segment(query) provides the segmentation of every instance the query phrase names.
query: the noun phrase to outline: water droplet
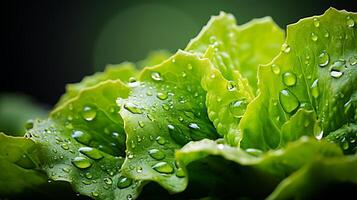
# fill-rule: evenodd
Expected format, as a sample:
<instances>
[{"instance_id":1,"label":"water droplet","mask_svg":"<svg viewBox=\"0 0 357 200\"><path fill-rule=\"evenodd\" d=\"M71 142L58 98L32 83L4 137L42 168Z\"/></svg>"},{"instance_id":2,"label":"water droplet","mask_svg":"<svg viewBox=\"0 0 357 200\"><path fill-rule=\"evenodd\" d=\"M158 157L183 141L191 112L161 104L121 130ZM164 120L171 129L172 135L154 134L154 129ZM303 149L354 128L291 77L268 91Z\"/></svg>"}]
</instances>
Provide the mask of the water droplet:
<instances>
[{"instance_id":1,"label":"water droplet","mask_svg":"<svg viewBox=\"0 0 357 200\"><path fill-rule=\"evenodd\" d=\"M194 123L190 123L188 126L189 128L195 130L199 130L200 128L198 124Z\"/></svg>"},{"instance_id":2,"label":"water droplet","mask_svg":"<svg viewBox=\"0 0 357 200\"><path fill-rule=\"evenodd\" d=\"M289 53L291 49L289 45L285 43L281 46L281 51L285 53Z\"/></svg>"},{"instance_id":3,"label":"water droplet","mask_svg":"<svg viewBox=\"0 0 357 200\"><path fill-rule=\"evenodd\" d=\"M86 172L88 173L85 173L85 177L89 179L91 179L93 177L91 173L90 172Z\"/></svg>"},{"instance_id":4,"label":"water droplet","mask_svg":"<svg viewBox=\"0 0 357 200\"><path fill-rule=\"evenodd\" d=\"M66 167L65 167L61 169L63 170L62 171L66 172L67 173L71 172L70 171L70 169Z\"/></svg>"},{"instance_id":5,"label":"water droplet","mask_svg":"<svg viewBox=\"0 0 357 200\"><path fill-rule=\"evenodd\" d=\"M139 173L143 172L142 171L142 166L141 168L140 166L136 168L136 172Z\"/></svg>"},{"instance_id":6,"label":"water droplet","mask_svg":"<svg viewBox=\"0 0 357 200\"><path fill-rule=\"evenodd\" d=\"M177 61L174 59L172 59L171 62L174 63Z\"/></svg>"},{"instance_id":7,"label":"water droplet","mask_svg":"<svg viewBox=\"0 0 357 200\"><path fill-rule=\"evenodd\" d=\"M311 93L314 98L318 98L319 94L318 81L318 79L316 79L312 84L310 88L311 89Z\"/></svg>"},{"instance_id":8,"label":"water droplet","mask_svg":"<svg viewBox=\"0 0 357 200\"><path fill-rule=\"evenodd\" d=\"M164 79L160 76L162 75L158 72L152 72L151 74L151 78L156 81L161 81Z\"/></svg>"},{"instance_id":9,"label":"water droplet","mask_svg":"<svg viewBox=\"0 0 357 200\"><path fill-rule=\"evenodd\" d=\"M148 96L152 96L153 95L151 91L147 91L146 94Z\"/></svg>"},{"instance_id":10,"label":"water droplet","mask_svg":"<svg viewBox=\"0 0 357 200\"><path fill-rule=\"evenodd\" d=\"M245 100L247 99L242 99L240 100L234 101L230 103L229 107L229 111L233 114L234 117L238 118L242 118L245 112L246 108L248 104L249 103Z\"/></svg>"},{"instance_id":11,"label":"water droplet","mask_svg":"<svg viewBox=\"0 0 357 200\"><path fill-rule=\"evenodd\" d=\"M314 33L311 33L311 40L315 42L318 40L318 36Z\"/></svg>"},{"instance_id":12,"label":"water droplet","mask_svg":"<svg viewBox=\"0 0 357 200\"><path fill-rule=\"evenodd\" d=\"M32 120L28 120L27 122L26 120L25 126L26 130L32 129L34 125L34 121Z\"/></svg>"},{"instance_id":13,"label":"water droplet","mask_svg":"<svg viewBox=\"0 0 357 200\"><path fill-rule=\"evenodd\" d=\"M126 200L132 200L133 198L131 194L128 194L126 198L128 199Z\"/></svg>"},{"instance_id":14,"label":"water droplet","mask_svg":"<svg viewBox=\"0 0 357 200\"><path fill-rule=\"evenodd\" d=\"M132 182L132 179L125 177L121 176L118 180L117 185L118 188L123 189L128 187L131 186Z\"/></svg>"},{"instance_id":15,"label":"water droplet","mask_svg":"<svg viewBox=\"0 0 357 200\"><path fill-rule=\"evenodd\" d=\"M148 112L147 117L150 121L155 121L154 117L150 114Z\"/></svg>"},{"instance_id":16,"label":"water droplet","mask_svg":"<svg viewBox=\"0 0 357 200\"><path fill-rule=\"evenodd\" d=\"M138 121L138 125L142 128L143 128L145 124L144 123L143 121Z\"/></svg>"},{"instance_id":17,"label":"water droplet","mask_svg":"<svg viewBox=\"0 0 357 200\"><path fill-rule=\"evenodd\" d=\"M89 158L97 160L103 158L103 156L100 151L94 148L88 147L81 147L80 149L79 147L79 152L89 157Z\"/></svg>"},{"instance_id":18,"label":"water droplet","mask_svg":"<svg viewBox=\"0 0 357 200\"><path fill-rule=\"evenodd\" d=\"M167 111L171 108L166 104L162 104L162 108Z\"/></svg>"},{"instance_id":19,"label":"water droplet","mask_svg":"<svg viewBox=\"0 0 357 200\"><path fill-rule=\"evenodd\" d=\"M182 168L178 168L175 175L180 178L181 178L185 177L185 173L183 169Z\"/></svg>"},{"instance_id":20,"label":"water droplet","mask_svg":"<svg viewBox=\"0 0 357 200\"><path fill-rule=\"evenodd\" d=\"M327 30L324 34L324 37L328 38L329 36L329 32Z\"/></svg>"},{"instance_id":21,"label":"water droplet","mask_svg":"<svg viewBox=\"0 0 357 200\"><path fill-rule=\"evenodd\" d=\"M89 106L85 106L83 109L82 116L86 121L93 121L95 118L97 114L97 113L96 109Z\"/></svg>"},{"instance_id":22,"label":"water droplet","mask_svg":"<svg viewBox=\"0 0 357 200\"><path fill-rule=\"evenodd\" d=\"M283 83L287 86L294 86L296 83L296 75L294 73L290 72L287 72L283 74Z\"/></svg>"},{"instance_id":23,"label":"water droplet","mask_svg":"<svg viewBox=\"0 0 357 200\"><path fill-rule=\"evenodd\" d=\"M349 63L352 67L353 66L357 64L357 56L353 56L349 58Z\"/></svg>"},{"instance_id":24,"label":"water droplet","mask_svg":"<svg viewBox=\"0 0 357 200\"><path fill-rule=\"evenodd\" d=\"M67 150L69 149L69 147L67 143L62 143L61 145L62 149Z\"/></svg>"},{"instance_id":25,"label":"water droplet","mask_svg":"<svg viewBox=\"0 0 357 200\"><path fill-rule=\"evenodd\" d=\"M159 135L156 139L157 143L161 145L164 145L166 142L165 138L164 138L160 136Z\"/></svg>"},{"instance_id":26,"label":"water droplet","mask_svg":"<svg viewBox=\"0 0 357 200\"><path fill-rule=\"evenodd\" d=\"M349 144L348 141L344 140L342 143L342 148L343 150L347 150L349 148Z\"/></svg>"},{"instance_id":27,"label":"water droplet","mask_svg":"<svg viewBox=\"0 0 357 200\"><path fill-rule=\"evenodd\" d=\"M159 162L152 166L152 167L154 170L160 173L170 174L173 173L174 169L173 168L169 163L165 162Z\"/></svg>"},{"instance_id":28,"label":"water droplet","mask_svg":"<svg viewBox=\"0 0 357 200\"><path fill-rule=\"evenodd\" d=\"M187 75L185 72L182 72L181 74L184 79Z\"/></svg>"},{"instance_id":29,"label":"water droplet","mask_svg":"<svg viewBox=\"0 0 357 200\"><path fill-rule=\"evenodd\" d=\"M74 131L72 135L73 138L77 141L83 144L87 145L91 142L92 138L92 136L90 134L82 132L83 131Z\"/></svg>"},{"instance_id":30,"label":"water droplet","mask_svg":"<svg viewBox=\"0 0 357 200\"><path fill-rule=\"evenodd\" d=\"M105 178L102 180L106 183L104 184L111 185L112 183L112 179L108 177L106 178Z\"/></svg>"},{"instance_id":31,"label":"water droplet","mask_svg":"<svg viewBox=\"0 0 357 200\"><path fill-rule=\"evenodd\" d=\"M168 97L167 93L158 92L157 94L157 98L161 100L166 100Z\"/></svg>"},{"instance_id":32,"label":"water droplet","mask_svg":"<svg viewBox=\"0 0 357 200\"><path fill-rule=\"evenodd\" d=\"M228 81L227 84L227 89L228 91L232 91L236 90L236 83L233 81Z\"/></svg>"},{"instance_id":33,"label":"water droplet","mask_svg":"<svg viewBox=\"0 0 357 200\"><path fill-rule=\"evenodd\" d=\"M84 157L78 156L79 157L74 157L76 158L72 159L72 164L78 168L81 169L85 169L91 167L92 164L89 159Z\"/></svg>"},{"instance_id":34,"label":"water droplet","mask_svg":"<svg viewBox=\"0 0 357 200\"><path fill-rule=\"evenodd\" d=\"M89 180L82 180L82 183L86 185L91 185L93 183Z\"/></svg>"},{"instance_id":35,"label":"water droplet","mask_svg":"<svg viewBox=\"0 0 357 200\"><path fill-rule=\"evenodd\" d=\"M99 195L97 192L93 191L91 193L93 197L98 197Z\"/></svg>"},{"instance_id":36,"label":"water droplet","mask_svg":"<svg viewBox=\"0 0 357 200\"><path fill-rule=\"evenodd\" d=\"M160 151L162 150L156 149L152 149L148 151L149 155L153 158L157 160L161 160L165 158L165 156L164 152Z\"/></svg>"},{"instance_id":37,"label":"water droplet","mask_svg":"<svg viewBox=\"0 0 357 200\"><path fill-rule=\"evenodd\" d=\"M259 156L263 154L263 151L259 149L251 148L249 148L245 150L246 152L254 156Z\"/></svg>"},{"instance_id":38,"label":"water droplet","mask_svg":"<svg viewBox=\"0 0 357 200\"><path fill-rule=\"evenodd\" d=\"M320 26L320 23L318 18L314 18L313 21L313 23L316 28Z\"/></svg>"},{"instance_id":39,"label":"water droplet","mask_svg":"<svg viewBox=\"0 0 357 200\"><path fill-rule=\"evenodd\" d=\"M278 75L280 72L280 67L278 65L274 64L272 64L271 69L274 74Z\"/></svg>"},{"instance_id":40,"label":"water droplet","mask_svg":"<svg viewBox=\"0 0 357 200\"><path fill-rule=\"evenodd\" d=\"M330 75L334 78L340 78L343 74L343 72L337 71L332 70L330 73Z\"/></svg>"},{"instance_id":41,"label":"water droplet","mask_svg":"<svg viewBox=\"0 0 357 200\"><path fill-rule=\"evenodd\" d=\"M347 16L346 20L347 18L346 24L348 28L353 28L355 24L354 20L349 16Z\"/></svg>"},{"instance_id":42,"label":"water droplet","mask_svg":"<svg viewBox=\"0 0 357 200\"><path fill-rule=\"evenodd\" d=\"M180 122L183 122L184 120L182 116L179 116L178 119Z\"/></svg>"},{"instance_id":43,"label":"water droplet","mask_svg":"<svg viewBox=\"0 0 357 200\"><path fill-rule=\"evenodd\" d=\"M142 112L141 108L137 105L133 103L127 102L129 103L124 104L124 108L130 112L134 114L142 114Z\"/></svg>"},{"instance_id":44,"label":"water droplet","mask_svg":"<svg viewBox=\"0 0 357 200\"><path fill-rule=\"evenodd\" d=\"M286 89L283 89L279 94L279 99L280 103L283 108L285 112L290 113L291 113L297 109L300 103L299 102L297 98L293 93Z\"/></svg>"},{"instance_id":45,"label":"water droplet","mask_svg":"<svg viewBox=\"0 0 357 200\"><path fill-rule=\"evenodd\" d=\"M190 64L188 64L187 67L188 70L192 70L193 68L194 67Z\"/></svg>"},{"instance_id":46,"label":"water droplet","mask_svg":"<svg viewBox=\"0 0 357 200\"><path fill-rule=\"evenodd\" d=\"M318 62L320 67L326 67L324 66L328 65L329 61L329 56L327 52L322 52L319 56L319 62Z\"/></svg>"}]
</instances>

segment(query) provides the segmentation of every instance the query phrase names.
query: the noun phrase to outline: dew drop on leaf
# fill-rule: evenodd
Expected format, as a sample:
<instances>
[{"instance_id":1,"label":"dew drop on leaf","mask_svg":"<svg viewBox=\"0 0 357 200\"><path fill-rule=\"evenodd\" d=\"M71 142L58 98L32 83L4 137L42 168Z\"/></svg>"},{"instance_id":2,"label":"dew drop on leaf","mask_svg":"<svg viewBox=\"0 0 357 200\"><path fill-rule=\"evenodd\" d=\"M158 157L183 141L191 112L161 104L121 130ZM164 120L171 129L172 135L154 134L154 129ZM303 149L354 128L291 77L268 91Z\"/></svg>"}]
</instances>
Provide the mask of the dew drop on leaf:
<instances>
[{"instance_id":1,"label":"dew drop on leaf","mask_svg":"<svg viewBox=\"0 0 357 200\"><path fill-rule=\"evenodd\" d=\"M194 123L190 123L188 126L189 128L195 130L199 130L200 128L198 124Z\"/></svg>"},{"instance_id":2,"label":"dew drop on leaf","mask_svg":"<svg viewBox=\"0 0 357 200\"><path fill-rule=\"evenodd\" d=\"M185 177L185 173L183 169L182 168L178 168L175 175L180 178L181 178Z\"/></svg>"},{"instance_id":3,"label":"dew drop on leaf","mask_svg":"<svg viewBox=\"0 0 357 200\"><path fill-rule=\"evenodd\" d=\"M79 156L72 159L72 164L76 167L80 169L85 169L91 167L92 164L89 159L84 157Z\"/></svg>"},{"instance_id":4,"label":"dew drop on leaf","mask_svg":"<svg viewBox=\"0 0 357 200\"><path fill-rule=\"evenodd\" d=\"M72 135L73 138L80 143L87 145L91 142L92 138L93 137L89 134L81 131L74 131Z\"/></svg>"},{"instance_id":5,"label":"dew drop on leaf","mask_svg":"<svg viewBox=\"0 0 357 200\"><path fill-rule=\"evenodd\" d=\"M151 78L156 81L161 81L164 79L160 76L162 75L158 72L152 72L151 74Z\"/></svg>"},{"instance_id":6,"label":"dew drop on leaf","mask_svg":"<svg viewBox=\"0 0 357 200\"><path fill-rule=\"evenodd\" d=\"M329 56L327 52L322 52L319 56L319 58L318 63L320 67L326 67L324 66L328 65L330 57L329 59Z\"/></svg>"},{"instance_id":7,"label":"dew drop on leaf","mask_svg":"<svg viewBox=\"0 0 357 200\"><path fill-rule=\"evenodd\" d=\"M96 109L89 106L85 106L83 109L82 116L86 121L93 121L95 118L97 114L97 113Z\"/></svg>"},{"instance_id":8,"label":"dew drop on leaf","mask_svg":"<svg viewBox=\"0 0 357 200\"><path fill-rule=\"evenodd\" d=\"M236 90L236 83L233 81L228 81L227 84L227 89L228 91L232 91Z\"/></svg>"},{"instance_id":9,"label":"dew drop on leaf","mask_svg":"<svg viewBox=\"0 0 357 200\"><path fill-rule=\"evenodd\" d=\"M159 136L156 138L157 143L161 145L163 145L167 142L166 141L163 137Z\"/></svg>"},{"instance_id":10,"label":"dew drop on leaf","mask_svg":"<svg viewBox=\"0 0 357 200\"><path fill-rule=\"evenodd\" d=\"M331 77L336 78L340 78L343 74L343 72L332 70L330 73Z\"/></svg>"},{"instance_id":11,"label":"dew drop on leaf","mask_svg":"<svg viewBox=\"0 0 357 200\"><path fill-rule=\"evenodd\" d=\"M62 143L61 146L62 149L67 150L69 149L69 147L67 143Z\"/></svg>"},{"instance_id":12,"label":"dew drop on leaf","mask_svg":"<svg viewBox=\"0 0 357 200\"><path fill-rule=\"evenodd\" d=\"M281 51L285 53L289 53L291 49L291 48L288 44L284 43L281 47Z\"/></svg>"},{"instance_id":13,"label":"dew drop on leaf","mask_svg":"<svg viewBox=\"0 0 357 200\"><path fill-rule=\"evenodd\" d=\"M357 56L353 56L349 58L349 61L348 61L351 66L353 66L357 64Z\"/></svg>"},{"instance_id":14,"label":"dew drop on leaf","mask_svg":"<svg viewBox=\"0 0 357 200\"><path fill-rule=\"evenodd\" d=\"M274 64L272 64L271 67L272 72L277 75L280 73L280 67L278 65Z\"/></svg>"},{"instance_id":15,"label":"dew drop on leaf","mask_svg":"<svg viewBox=\"0 0 357 200\"><path fill-rule=\"evenodd\" d=\"M293 93L286 89L283 89L279 94L279 99L280 103L283 108L285 112L290 113L291 113L297 109L300 103L299 102L297 98Z\"/></svg>"},{"instance_id":16,"label":"dew drop on leaf","mask_svg":"<svg viewBox=\"0 0 357 200\"><path fill-rule=\"evenodd\" d=\"M318 36L314 33L311 33L311 40L315 42L318 40Z\"/></svg>"},{"instance_id":17,"label":"dew drop on leaf","mask_svg":"<svg viewBox=\"0 0 357 200\"><path fill-rule=\"evenodd\" d=\"M97 160L103 158L103 156L100 151L94 148L88 147L81 147L80 149L79 147L79 152L89 157L89 158Z\"/></svg>"},{"instance_id":18,"label":"dew drop on leaf","mask_svg":"<svg viewBox=\"0 0 357 200\"><path fill-rule=\"evenodd\" d=\"M313 21L313 23L316 28L320 26L320 23L318 18L314 18Z\"/></svg>"},{"instance_id":19,"label":"dew drop on leaf","mask_svg":"<svg viewBox=\"0 0 357 200\"><path fill-rule=\"evenodd\" d=\"M296 75L294 73L290 72L287 72L283 74L283 83L287 86L294 86L296 83Z\"/></svg>"},{"instance_id":20,"label":"dew drop on leaf","mask_svg":"<svg viewBox=\"0 0 357 200\"><path fill-rule=\"evenodd\" d=\"M165 158L165 156L164 152L160 151L162 150L156 149L152 149L148 151L149 155L153 158L157 160L161 160Z\"/></svg>"},{"instance_id":21,"label":"dew drop on leaf","mask_svg":"<svg viewBox=\"0 0 357 200\"><path fill-rule=\"evenodd\" d=\"M91 173L90 172L86 172L88 173L85 173L85 177L89 179L91 179L93 177Z\"/></svg>"},{"instance_id":22,"label":"dew drop on leaf","mask_svg":"<svg viewBox=\"0 0 357 200\"><path fill-rule=\"evenodd\" d=\"M245 112L246 108L248 104L249 103L245 100L247 99L240 99L242 100L237 100L230 103L229 107L229 111L232 113L234 117L238 118L242 118Z\"/></svg>"},{"instance_id":23,"label":"dew drop on leaf","mask_svg":"<svg viewBox=\"0 0 357 200\"><path fill-rule=\"evenodd\" d=\"M124 103L124 108L130 112L134 114L142 114L142 111L140 107L135 104L129 102L125 104Z\"/></svg>"},{"instance_id":24,"label":"dew drop on leaf","mask_svg":"<svg viewBox=\"0 0 357 200\"><path fill-rule=\"evenodd\" d=\"M161 100L166 100L168 97L167 93L158 92L157 94L157 98Z\"/></svg>"},{"instance_id":25,"label":"dew drop on leaf","mask_svg":"<svg viewBox=\"0 0 357 200\"><path fill-rule=\"evenodd\" d=\"M106 178L105 178L102 180L106 183L104 184L111 185L112 183L112 179L108 177Z\"/></svg>"},{"instance_id":26,"label":"dew drop on leaf","mask_svg":"<svg viewBox=\"0 0 357 200\"><path fill-rule=\"evenodd\" d=\"M353 28L355 25L355 23L353 19L349 16L347 16L346 20L347 18L346 24L348 28Z\"/></svg>"},{"instance_id":27,"label":"dew drop on leaf","mask_svg":"<svg viewBox=\"0 0 357 200\"><path fill-rule=\"evenodd\" d=\"M132 179L125 177L121 176L118 180L117 185L118 188L123 189L128 187L131 186L132 182Z\"/></svg>"},{"instance_id":28,"label":"dew drop on leaf","mask_svg":"<svg viewBox=\"0 0 357 200\"><path fill-rule=\"evenodd\" d=\"M318 81L318 79L316 79L312 84L310 88L311 89L311 93L314 98L318 98L319 94Z\"/></svg>"},{"instance_id":29,"label":"dew drop on leaf","mask_svg":"<svg viewBox=\"0 0 357 200\"><path fill-rule=\"evenodd\" d=\"M160 173L170 174L173 173L174 169L173 168L169 163L165 162L159 162L152 166L152 167L154 170Z\"/></svg>"}]
</instances>

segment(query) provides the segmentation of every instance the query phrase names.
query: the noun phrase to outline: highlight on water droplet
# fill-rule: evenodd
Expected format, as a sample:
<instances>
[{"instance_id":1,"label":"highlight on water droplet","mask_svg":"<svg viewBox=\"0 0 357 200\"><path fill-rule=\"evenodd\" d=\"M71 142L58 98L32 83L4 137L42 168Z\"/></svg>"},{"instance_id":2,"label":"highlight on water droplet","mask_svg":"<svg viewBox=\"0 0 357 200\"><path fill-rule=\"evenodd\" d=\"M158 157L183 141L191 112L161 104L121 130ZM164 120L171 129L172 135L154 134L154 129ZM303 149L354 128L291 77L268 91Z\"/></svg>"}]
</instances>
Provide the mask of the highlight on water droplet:
<instances>
[{"instance_id":1,"label":"highlight on water droplet","mask_svg":"<svg viewBox=\"0 0 357 200\"><path fill-rule=\"evenodd\" d=\"M92 159L98 160L102 158L103 158L103 156L100 151L94 148L88 147L80 147L78 151L83 154L87 156Z\"/></svg>"},{"instance_id":2,"label":"highlight on water droplet","mask_svg":"<svg viewBox=\"0 0 357 200\"><path fill-rule=\"evenodd\" d=\"M343 74L343 72L339 71L332 70L331 72L330 70L330 73L331 77L336 78L340 78Z\"/></svg>"},{"instance_id":3,"label":"highlight on water droplet","mask_svg":"<svg viewBox=\"0 0 357 200\"><path fill-rule=\"evenodd\" d=\"M83 108L82 117L87 121L93 121L96 117L97 113L96 108L88 106L86 106Z\"/></svg>"},{"instance_id":4,"label":"highlight on water droplet","mask_svg":"<svg viewBox=\"0 0 357 200\"><path fill-rule=\"evenodd\" d=\"M166 162L159 162L152 166L152 167L154 170L160 173L170 174L173 173L174 170L172 166L170 166L172 165Z\"/></svg>"},{"instance_id":5,"label":"highlight on water droplet","mask_svg":"<svg viewBox=\"0 0 357 200\"><path fill-rule=\"evenodd\" d=\"M190 123L188 126L189 128L195 130L199 130L200 128L198 124L194 123Z\"/></svg>"},{"instance_id":6,"label":"highlight on water droplet","mask_svg":"<svg viewBox=\"0 0 357 200\"><path fill-rule=\"evenodd\" d=\"M292 72L285 72L283 75L283 83L287 86L294 86L296 83L296 75Z\"/></svg>"},{"instance_id":7,"label":"highlight on water droplet","mask_svg":"<svg viewBox=\"0 0 357 200\"><path fill-rule=\"evenodd\" d=\"M290 113L294 112L298 107L299 107L300 103L295 95L287 89L283 89L279 94L279 100L281 105L285 112Z\"/></svg>"},{"instance_id":8,"label":"highlight on water droplet","mask_svg":"<svg viewBox=\"0 0 357 200\"><path fill-rule=\"evenodd\" d=\"M157 98L161 100L166 100L168 97L167 93L162 92L158 92L157 94Z\"/></svg>"},{"instance_id":9,"label":"highlight on water droplet","mask_svg":"<svg viewBox=\"0 0 357 200\"><path fill-rule=\"evenodd\" d=\"M323 52L319 55L318 62L319 66L322 67L326 67L324 66L328 65L330 57L329 59L329 56L327 52Z\"/></svg>"},{"instance_id":10,"label":"highlight on water droplet","mask_svg":"<svg viewBox=\"0 0 357 200\"><path fill-rule=\"evenodd\" d=\"M72 159L72 164L76 167L80 169L85 169L91 167L92 164L89 159L81 156L79 156Z\"/></svg>"},{"instance_id":11,"label":"highlight on water droplet","mask_svg":"<svg viewBox=\"0 0 357 200\"><path fill-rule=\"evenodd\" d=\"M118 188L123 189L128 187L132 185L132 179L122 176L118 179L117 186Z\"/></svg>"},{"instance_id":12,"label":"highlight on water droplet","mask_svg":"<svg viewBox=\"0 0 357 200\"><path fill-rule=\"evenodd\" d=\"M234 117L238 118L242 118L245 112L246 108L248 104L247 100L245 99L242 99L234 101L229 104L229 111L232 113Z\"/></svg>"}]
</instances>

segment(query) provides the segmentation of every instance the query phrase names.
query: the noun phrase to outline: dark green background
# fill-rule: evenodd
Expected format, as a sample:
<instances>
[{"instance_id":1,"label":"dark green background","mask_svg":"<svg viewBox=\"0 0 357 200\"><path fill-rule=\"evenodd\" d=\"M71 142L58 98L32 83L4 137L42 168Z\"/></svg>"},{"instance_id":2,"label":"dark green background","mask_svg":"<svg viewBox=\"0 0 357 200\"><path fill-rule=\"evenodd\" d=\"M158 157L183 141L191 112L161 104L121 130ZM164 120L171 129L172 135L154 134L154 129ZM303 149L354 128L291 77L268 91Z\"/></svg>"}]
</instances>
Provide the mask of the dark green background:
<instances>
[{"instance_id":1,"label":"dark green background","mask_svg":"<svg viewBox=\"0 0 357 200\"><path fill-rule=\"evenodd\" d=\"M188 41L197 34L206 23L211 15L216 15L221 11L233 13L241 25L253 18L270 16L283 28L303 17L321 14L330 6L351 11L356 11L356 0L318 1L307 0L293 1L280 0L272 1L242 0L198 0L116 1L76 0L72 1L8 1L2 2L3 38L3 45L5 58L1 65L1 92L16 92L25 93L36 98L38 101L53 105L64 91L66 82L78 82L82 77L102 68L107 63L118 63L126 60L135 61L143 59L150 50L161 49L167 49L173 52L180 48L184 48Z\"/></svg>"}]
</instances>

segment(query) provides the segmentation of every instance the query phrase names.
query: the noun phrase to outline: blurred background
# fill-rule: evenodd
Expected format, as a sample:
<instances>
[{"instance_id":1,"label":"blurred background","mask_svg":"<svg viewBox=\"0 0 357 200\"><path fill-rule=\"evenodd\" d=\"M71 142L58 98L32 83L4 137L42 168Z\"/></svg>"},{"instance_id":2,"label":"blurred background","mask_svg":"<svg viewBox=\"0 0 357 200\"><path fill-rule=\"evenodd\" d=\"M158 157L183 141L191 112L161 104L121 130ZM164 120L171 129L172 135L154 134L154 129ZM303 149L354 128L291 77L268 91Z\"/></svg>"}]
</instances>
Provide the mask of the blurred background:
<instances>
[{"instance_id":1,"label":"blurred background","mask_svg":"<svg viewBox=\"0 0 357 200\"><path fill-rule=\"evenodd\" d=\"M34 116L41 116L53 105L64 92L66 83L78 82L85 76L103 69L106 64L113 64L125 61L137 61L143 59L151 50L166 49L173 53L180 48L184 48L188 41L196 35L209 19L211 15L216 15L221 11L234 13L239 25L256 17L271 16L284 30L287 24L293 23L304 17L321 14L330 7L356 12L357 2L353 0L338 0L334 1L322 0L317 1L309 0L290 1L282 0L268 1L246 0L172 0L100 1L96 0L54 1L28 1L10 0L1 2L1 13L3 41L2 45L4 58L1 63L0 82L0 127L5 118L17 118L34 104L38 106ZM9 110L10 107L17 107L18 113ZM18 96L19 94L28 96Z\"/></svg>"}]
</instances>

